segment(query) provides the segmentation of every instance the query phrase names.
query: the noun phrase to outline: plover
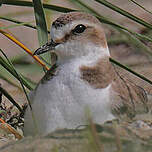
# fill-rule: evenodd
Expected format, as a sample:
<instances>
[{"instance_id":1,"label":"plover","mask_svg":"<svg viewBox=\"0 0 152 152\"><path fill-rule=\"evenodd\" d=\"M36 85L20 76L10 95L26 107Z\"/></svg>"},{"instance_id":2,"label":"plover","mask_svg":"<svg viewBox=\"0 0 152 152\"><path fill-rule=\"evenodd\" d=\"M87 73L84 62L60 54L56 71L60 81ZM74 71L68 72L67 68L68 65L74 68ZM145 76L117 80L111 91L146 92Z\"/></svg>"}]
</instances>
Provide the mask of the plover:
<instances>
[{"instance_id":1,"label":"plover","mask_svg":"<svg viewBox=\"0 0 152 152\"><path fill-rule=\"evenodd\" d=\"M39 134L45 134L62 128L73 129L80 125L84 125L87 123L86 118L86 109L89 109L93 122L97 124L102 124L106 121L116 118L114 114L121 115L125 114L131 117L139 110L145 107L144 110L148 108L146 106L147 98L145 92L142 88L129 81L118 73L109 61L110 55L103 29L97 18L89 14L80 12L73 12L69 13L63 14L53 22L51 29L51 41L37 50L34 54L37 55L49 51L54 51L57 55L57 62L46 74L42 79L36 88L31 94L32 110L34 114L34 118ZM31 114L30 108L28 109L25 115L25 122L24 131L25 135L34 135L36 131Z\"/></svg>"}]
</instances>

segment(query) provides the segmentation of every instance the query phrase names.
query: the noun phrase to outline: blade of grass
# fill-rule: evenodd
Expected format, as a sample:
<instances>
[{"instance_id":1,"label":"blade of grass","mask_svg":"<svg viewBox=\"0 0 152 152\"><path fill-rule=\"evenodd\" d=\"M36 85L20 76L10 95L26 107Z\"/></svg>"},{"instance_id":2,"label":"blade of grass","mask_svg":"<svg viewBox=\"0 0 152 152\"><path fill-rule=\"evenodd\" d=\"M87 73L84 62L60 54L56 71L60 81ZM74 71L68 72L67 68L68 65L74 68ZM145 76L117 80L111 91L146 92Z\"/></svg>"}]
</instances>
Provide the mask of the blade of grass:
<instances>
[{"instance_id":1,"label":"blade of grass","mask_svg":"<svg viewBox=\"0 0 152 152\"><path fill-rule=\"evenodd\" d=\"M12 65L17 64L23 65L26 64L28 65L32 63L28 60L27 61L27 57L26 54L23 54L19 55L21 54L14 56L10 58L10 61L14 64Z\"/></svg>"},{"instance_id":2,"label":"blade of grass","mask_svg":"<svg viewBox=\"0 0 152 152\"><path fill-rule=\"evenodd\" d=\"M0 77L3 81L4 80L13 86L19 88L17 89L21 89L19 85L17 83L16 85L16 81L15 83L14 81L10 79L10 76L9 78L7 73L7 76L4 72L6 71L2 70L3 66L2 68L0 67L1 72L0 73Z\"/></svg>"},{"instance_id":3,"label":"blade of grass","mask_svg":"<svg viewBox=\"0 0 152 152\"><path fill-rule=\"evenodd\" d=\"M3 16L0 16L0 19L12 22L18 24L22 24L23 26L31 28L36 29L36 26L32 25L28 23L22 22L18 20L11 18ZM47 32L50 33L49 29Z\"/></svg>"},{"instance_id":4,"label":"blade of grass","mask_svg":"<svg viewBox=\"0 0 152 152\"><path fill-rule=\"evenodd\" d=\"M12 85L16 87L21 90L21 88L17 82L16 78L8 71L2 66L0 66L0 78L6 81ZM29 83L32 88L35 88L37 83L36 83L30 79L21 74L24 79ZM31 71L34 73L35 73L35 68ZM20 70L19 68L19 71L24 70L22 69ZM36 67L36 65L32 65L35 67ZM23 66L21 67L25 69ZM18 65L17 68L18 70ZM29 68L28 71L29 73ZM40 71L40 68L39 69Z\"/></svg>"},{"instance_id":5,"label":"blade of grass","mask_svg":"<svg viewBox=\"0 0 152 152\"><path fill-rule=\"evenodd\" d=\"M34 13L35 15L36 25L38 36L40 46L41 46L47 43L48 41L47 25L46 24L45 16L43 8L41 1L42 0L33 0ZM50 63L50 53L48 53L50 52L46 53L43 55L42 56L46 61Z\"/></svg>"},{"instance_id":6,"label":"blade of grass","mask_svg":"<svg viewBox=\"0 0 152 152\"><path fill-rule=\"evenodd\" d=\"M83 2L85 1L77 0L68 0L70 1L78 6L81 6L83 9L80 11L83 11L84 8L85 11L94 15L97 17L98 15L98 17L101 16L101 17L106 19L106 18L102 16L96 11L87 4Z\"/></svg>"},{"instance_id":7,"label":"blade of grass","mask_svg":"<svg viewBox=\"0 0 152 152\"><path fill-rule=\"evenodd\" d=\"M144 76L132 70L128 67L111 58L109 59L110 61L111 62L126 70L140 78L144 80L150 84L152 85L152 81L148 79Z\"/></svg>"},{"instance_id":8,"label":"blade of grass","mask_svg":"<svg viewBox=\"0 0 152 152\"><path fill-rule=\"evenodd\" d=\"M111 3L105 0L94 0L97 2L115 11L121 14L122 15L123 15L140 24L143 25L148 28L152 29L152 25L150 23L146 22L145 21L141 19L126 11L120 8L115 5L114 5Z\"/></svg>"},{"instance_id":9,"label":"blade of grass","mask_svg":"<svg viewBox=\"0 0 152 152\"><path fill-rule=\"evenodd\" d=\"M92 136L95 147L97 152L104 152L104 146L101 142L101 140L100 140L96 130L95 124L93 122L91 118L89 118L90 132Z\"/></svg>"},{"instance_id":10,"label":"blade of grass","mask_svg":"<svg viewBox=\"0 0 152 152\"><path fill-rule=\"evenodd\" d=\"M123 30L119 29L117 30L119 31L124 35L127 37L128 41L129 42L133 45L134 45L136 49L140 50L138 51L143 51L144 49L144 51L150 60L151 58L152 60L152 52L150 48L143 43L137 38L129 33Z\"/></svg>"},{"instance_id":11,"label":"blade of grass","mask_svg":"<svg viewBox=\"0 0 152 152\"><path fill-rule=\"evenodd\" d=\"M23 110L22 109L18 104L6 90L0 86L0 92L2 92L2 93L13 105L17 107L17 108L22 114Z\"/></svg>"},{"instance_id":12,"label":"blade of grass","mask_svg":"<svg viewBox=\"0 0 152 152\"><path fill-rule=\"evenodd\" d=\"M36 23L36 27L38 32L38 37L40 46L44 45L48 40L47 26L46 24L45 17L43 9L41 2L41 0L33 0L34 11Z\"/></svg>"},{"instance_id":13,"label":"blade of grass","mask_svg":"<svg viewBox=\"0 0 152 152\"><path fill-rule=\"evenodd\" d=\"M10 65L0 56L0 65L1 65L10 73L17 79L18 79L18 76L14 73L16 72L12 71L12 69ZM22 75L21 77L22 81L25 86L30 90L33 90L34 87L28 82L26 82L28 81L23 78L22 79ZM0 50L1 50L1 49L0 48Z\"/></svg>"},{"instance_id":14,"label":"blade of grass","mask_svg":"<svg viewBox=\"0 0 152 152\"><path fill-rule=\"evenodd\" d=\"M151 14L152 14L152 12L151 12L141 5L134 0L127 0L130 1L138 6L147 12Z\"/></svg>"},{"instance_id":15,"label":"blade of grass","mask_svg":"<svg viewBox=\"0 0 152 152\"><path fill-rule=\"evenodd\" d=\"M15 74L17 77L17 78L19 81L21 85L27 100L31 110L32 110L32 108L30 100L28 96L25 88L24 85L23 79L19 73L18 75L18 73L15 69L15 68L4 52L0 49L0 51L6 59L12 70Z\"/></svg>"},{"instance_id":16,"label":"blade of grass","mask_svg":"<svg viewBox=\"0 0 152 152\"><path fill-rule=\"evenodd\" d=\"M93 151L100 152L104 152L104 146L101 142L101 140L99 140L99 137L96 130L95 124L93 122L92 118L91 114L92 115L89 107L86 107L85 112L87 122L88 126L88 134L87 132L88 136L88 142L89 142L91 147L89 148L93 148Z\"/></svg>"},{"instance_id":17,"label":"blade of grass","mask_svg":"<svg viewBox=\"0 0 152 152\"><path fill-rule=\"evenodd\" d=\"M109 20L108 20L101 16L96 16L101 22L112 26L116 28L118 28L122 30L124 30L128 32L134 36L141 40L144 40L152 42L152 39L149 37L145 35L134 32L130 30L125 27L115 23Z\"/></svg>"},{"instance_id":18,"label":"blade of grass","mask_svg":"<svg viewBox=\"0 0 152 152\"><path fill-rule=\"evenodd\" d=\"M7 32L3 30L0 30L0 34L1 33L7 37L9 39L19 46L23 49L30 55L41 65L47 70L49 70L49 69L45 64L45 63L40 60L39 57L35 56L32 55L34 54L30 51L32 50L30 50L24 45L14 37Z\"/></svg>"},{"instance_id":19,"label":"blade of grass","mask_svg":"<svg viewBox=\"0 0 152 152\"><path fill-rule=\"evenodd\" d=\"M31 24L19 21L15 19L10 18L5 16L0 16L0 20L1 19L15 23L24 25L24 26L30 27L31 28L36 29L36 26L31 25ZM24 23L25 23L26 24L24 24ZM48 32L49 32L49 31L48 30Z\"/></svg>"},{"instance_id":20,"label":"blade of grass","mask_svg":"<svg viewBox=\"0 0 152 152\"><path fill-rule=\"evenodd\" d=\"M48 10L49 9L44 9L46 18L47 28L48 29L50 29L51 25L52 15L52 11ZM43 1L44 4L48 4L52 1L50 0L43 0Z\"/></svg>"},{"instance_id":21,"label":"blade of grass","mask_svg":"<svg viewBox=\"0 0 152 152\"><path fill-rule=\"evenodd\" d=\"M81 11L87 12L93 14L92 11L91 11L81 4L79 1L75 0L67 0L77 6Z\"/></svg>"},{"instance_id":22,"label":"blade of grass","mask_svg":"<svg viewBox=\"0 0 152 152\"><path fill-rule=\"evenodd\" d=\"M13 17L18 18L18 17L31 15L33 12L33 11L29 9L30 10L26 9L28 10L22 9L23 10L19 9L16 9L16 11L12 11L8 12L10 11L6 12L5 11L5 16L9 17ZM4 7L7 5L3 5ZM10 9L9 7L8 9ZM6 7L6 9L7 9L7 8Z\"/></svg>"},{"instance_id":23,"label":"blade of grass","mask_svg":"<svg viewBox=\"0 0 152 152\"><path fill-rule=\"evenodd\" d=\"M1 27L0 25L0 30L6 29L13 28L20 26L22 26L26 24L28 24L23 22L21 23L16 23L15 25L5 26ZM30 23L32 22L27 22Z\"/></svg>"},{"instance_id":24,"label":"blade of grass","mask_svg":"<svg viewBox=\"0 0 152 152\"><path fill-rule=\"evenodd\" d=\"M18 6L22 6L33 7L33 3L28 1L23 1L15 0L11 1L13 0L3 0L2 3L2 4L13 5ZM66 12L75 11L75 10L68 8L58 6L54 5L47 4L43 4L43 7L47 9L51 9L52 10L61 12L66 13Z\"/></svg>"}]
</instances>

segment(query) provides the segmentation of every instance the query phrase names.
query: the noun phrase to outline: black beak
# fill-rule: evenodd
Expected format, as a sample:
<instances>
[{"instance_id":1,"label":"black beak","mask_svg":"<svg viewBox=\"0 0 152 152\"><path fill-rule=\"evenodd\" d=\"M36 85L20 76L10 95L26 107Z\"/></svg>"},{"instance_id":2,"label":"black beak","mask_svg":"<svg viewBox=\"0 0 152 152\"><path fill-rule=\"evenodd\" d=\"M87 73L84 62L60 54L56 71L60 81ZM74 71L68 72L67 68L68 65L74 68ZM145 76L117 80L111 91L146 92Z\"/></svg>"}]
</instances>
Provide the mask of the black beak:
<instances>
[{"instance_id":1,"label":"black beak","mask_svg":"<svg viewBox=\"0 0 152 152\"><path fill-rule=\"evenodd\" d=\"M60 43L55 43L52 39L51 42L47 42L47 43L36 50L33 55L39 55L44 53L55 49L55 47Z\"/></svg>"}]
</instances>

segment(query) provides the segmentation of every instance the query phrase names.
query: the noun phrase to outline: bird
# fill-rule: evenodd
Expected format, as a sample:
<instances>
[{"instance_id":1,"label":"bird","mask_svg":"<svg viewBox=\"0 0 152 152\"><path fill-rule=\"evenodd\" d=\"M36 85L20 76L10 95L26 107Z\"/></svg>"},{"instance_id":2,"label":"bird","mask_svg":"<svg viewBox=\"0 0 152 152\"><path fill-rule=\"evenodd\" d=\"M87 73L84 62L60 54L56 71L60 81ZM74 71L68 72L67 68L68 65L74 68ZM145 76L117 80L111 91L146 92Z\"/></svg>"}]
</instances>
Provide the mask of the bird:
<instances>
[{"instance_id":1,"label":"bird","mask_svg":"<svg viewBox=\"0 0 152 152\"><path fill-rule=\"evenodd\" d=\"M56 61L40 81L34 91L31 92L30 96L32 111L28 108L25 114L24 131L24 136L37 134L44 135L59 129L74 129L79 126L88 124L87 117L87 110L94 124L102 124L118 117L125 116L132 118L139 111L147 111L147 97L146 93L142 87L138 86L129 80L124 76L120 75L116 69L110 61L110 53L102 24L96 17L88 13L81 12L62 13L52 24L50 33L51 37L50 41L36 50L33 55L39 55L49 51L56 54Z\"/></svg>"}]
</instances>

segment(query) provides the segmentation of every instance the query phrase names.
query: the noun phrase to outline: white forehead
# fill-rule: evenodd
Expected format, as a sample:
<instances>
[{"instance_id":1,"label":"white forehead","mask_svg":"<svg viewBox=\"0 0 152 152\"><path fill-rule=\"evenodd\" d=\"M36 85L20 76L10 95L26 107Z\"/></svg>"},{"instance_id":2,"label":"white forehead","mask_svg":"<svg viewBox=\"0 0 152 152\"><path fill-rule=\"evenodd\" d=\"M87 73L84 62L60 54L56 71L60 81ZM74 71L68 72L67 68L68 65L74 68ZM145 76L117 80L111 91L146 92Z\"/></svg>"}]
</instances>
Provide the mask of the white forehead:
<instances>
[{"instance_id":1,"label":"white forehead","mask_svg":"<svg viewBox=\"0 0 152 152\"><path fill-rule=\"evenodd\" d=\"M56 29L53 25L51 28L51 37L54 41L60 39L64 38L64 37L68 32L69 34L71 30L75 28L73 27L75 27L80 24L82 24L86 26L89 26L97 28L101 28L100 25L99 25L95 23L88 22L88 20L78 20L70 22L65 25L63 25L63 26Z\"/></svg>"}]
</instances>

